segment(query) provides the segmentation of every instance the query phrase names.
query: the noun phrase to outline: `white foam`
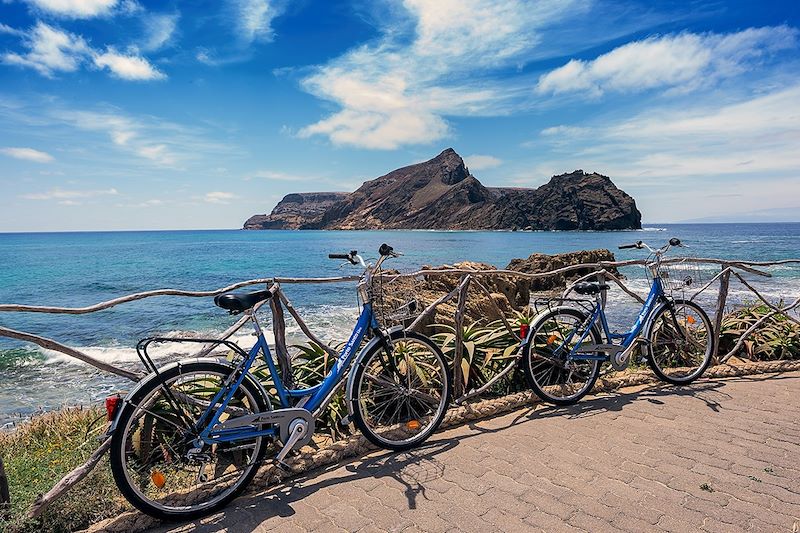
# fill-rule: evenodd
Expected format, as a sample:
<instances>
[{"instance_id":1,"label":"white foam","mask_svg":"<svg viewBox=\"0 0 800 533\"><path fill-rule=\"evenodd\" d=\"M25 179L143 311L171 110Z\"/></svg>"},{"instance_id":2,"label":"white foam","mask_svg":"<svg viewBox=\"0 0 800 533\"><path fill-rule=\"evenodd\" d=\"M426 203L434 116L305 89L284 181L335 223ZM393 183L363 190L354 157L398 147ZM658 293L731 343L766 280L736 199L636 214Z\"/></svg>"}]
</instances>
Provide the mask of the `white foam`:
<instances>
[{"instance_id":1,"label":"white foam","mask_svg":"<svg viewBox=\"0 0 800 533\"><path fill-rule=\"evenodd\" d=\"M359 310L353 307L331 306L319 306L299 311L313 333L325 342L333 343L346 341L358 317ZM107 363L123 365L140 362L135 347L117 344L109 346L81 346L76 349L94 358ZM196 343L165 342L151 344L148 348L148 353L154 360L162 362L177 360L191 356L201 350L202 344ZM247 351L254 345L256 340L252 327L247 324L228 339ZM304 344L307 340L298 324L287 314L286 319L286 332L287 344ZM183 330L173 330L158 336L169 337L208 338L218 338L222 330L187 331ZM42 353L46 356L45 364L68 364L85 365L82 361L57 351L42 349ZM274 345L274 335L272 331L269 314L261 320L266 341L272 348ZM214 353L226 352L227 348L220 346Z\"/></svg>"}]
</instances>

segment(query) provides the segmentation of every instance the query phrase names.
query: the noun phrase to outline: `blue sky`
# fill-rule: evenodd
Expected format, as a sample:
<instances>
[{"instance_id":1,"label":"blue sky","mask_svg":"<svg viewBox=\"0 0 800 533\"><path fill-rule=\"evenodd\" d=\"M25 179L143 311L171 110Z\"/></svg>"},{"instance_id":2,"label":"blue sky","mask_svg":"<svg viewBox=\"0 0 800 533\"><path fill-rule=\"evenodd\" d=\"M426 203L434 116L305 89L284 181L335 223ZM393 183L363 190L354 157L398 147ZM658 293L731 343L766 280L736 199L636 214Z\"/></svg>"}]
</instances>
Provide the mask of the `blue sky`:
<instances>
[{"instance_id":1,"label":"blue sky","mask_svg":"<svg viewBox=\"0 0 800 533\"><path fill-rule=\"evenodd\" d=\"M800 2L762 1L403 0L341 2L329 0L226 0L152 3L141 0L0 0L0 231L204 228L237 228L250 214L268 212L284 194L296 191L347 190L398 167L424 160L451 146L464 156L473 174L489 186L538 186L555 174L580 169L603 173L636 198L645 221L800 219Z\"/></svg>"}]
</instances>

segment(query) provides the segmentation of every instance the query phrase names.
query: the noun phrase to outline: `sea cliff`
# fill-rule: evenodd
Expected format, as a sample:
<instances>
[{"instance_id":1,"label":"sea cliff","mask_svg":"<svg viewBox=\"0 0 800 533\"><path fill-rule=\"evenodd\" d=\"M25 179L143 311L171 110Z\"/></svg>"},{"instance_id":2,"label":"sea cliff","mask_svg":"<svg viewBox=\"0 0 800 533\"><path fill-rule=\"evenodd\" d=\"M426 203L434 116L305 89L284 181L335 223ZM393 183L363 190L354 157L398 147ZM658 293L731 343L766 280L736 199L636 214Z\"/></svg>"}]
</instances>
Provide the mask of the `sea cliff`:
<instances>
[{"instance_id":1,"label":"sea cliff","mask_svg":"<svg viewBox=\"0 0 800 533\"><path fill-rule=\"evenodd\" d=\"M383 176L365 182L353 193L332 192L292 193L283 198L270 214L253 215L244 224L244 229L433 229L459 230L609 230L641 228L641 216L633 198L615 186L609 177L580 170L555 176L539 188L486 188L469 170L461 157L451 147L430 160L395 170Z\"/></svg>"}]
</instances>

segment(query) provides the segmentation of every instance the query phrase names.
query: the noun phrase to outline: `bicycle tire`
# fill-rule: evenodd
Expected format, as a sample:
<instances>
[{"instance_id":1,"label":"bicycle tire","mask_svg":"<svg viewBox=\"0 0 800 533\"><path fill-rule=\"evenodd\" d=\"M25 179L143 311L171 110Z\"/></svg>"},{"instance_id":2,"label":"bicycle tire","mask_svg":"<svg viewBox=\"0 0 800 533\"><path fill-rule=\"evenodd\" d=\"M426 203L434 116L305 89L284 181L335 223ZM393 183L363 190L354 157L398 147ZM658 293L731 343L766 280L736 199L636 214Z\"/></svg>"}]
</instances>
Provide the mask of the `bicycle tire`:
<instances>
[{"instance_id":1,"label":"bicycle tire","mask_svg":"<svg viewBox=\"0 0 800 533\"><path fill-rule=\"evenodd\" d=\"M354 378L350 401L353 408L353 420L356 426L371 443L382 448L397 451L407 450L418 446L428 439L440 426L444 418L449 404L452 387L452 378L445 358L439 347L428 337L415 332L396 330L388 334L390 340L395 344L407 339L420 343L428 348L440 370L440 376L443 389L440 393L437 408L432 418L422 430L411 438L397 440L393 440L379 434L368 422L369 414L365 405L366 401L362 392L365 381L365 376L370 364L385 348L377 343L360 357L354 368Z\"/></svg>"},{"instance_id":2,"label":"bicycle tire","mask_svg":"<svg viewBox=\"0 0 800 533\"><path fill-rule=\"evenodd\" d=\"M573 308L563 308L552 310L537 318L532 326L532 331L529 342L525 346L523 370L531 388L541 400L547 403L559 406L565 406L575 404L592 390L599 376L601 361L585 361L590 367L588 378L582 387L576 393L563 397L556 396L545 390L537 378L538 372L534 371L534 361L532 355L532 347L542 333L541 329L552 320L559 316L567 316L572 319L576 319L581 323L586 320L587 315ZM592 324L590 334L595 345L602 343L602 338L596 327Z\"/></svg>"},{"instance_id":3,"label":"bicycle tire","mask_svg":"<svg viewBox=\"0 0 800 533\"><path fill-rule=\"evenodd\" d=\"M164 384L183 376L198 373L216 374L227 377L233 370L232 366L212 361L193 361L165 368L158 377L145 384L131 397L127 398L119 417L111 442L110 461L113 476L118 487L125 498L135 507L145 513L158 519L168 521L189 520L209 514L225 506L242 492L255 476L267 450L267 437L257 437L258 449L252 461L248 464L244 473L224 495L209 505L201 504L195 508L169 508L157 505L145 498L141 492L134 487L127 473L126 456L128 449L127 432L138 405ZM260 413L270 409L268 400L263 397L262 388L254 383L250 376L246 376L240 386L254 402Z\"/></svg>"},{"instance_id":4,"label":"bicycle tire","mask_svg":"<svg viewBox=\"0 0 800 533\"><path fill-rule=\"evenodd\" d=\"M670 303L665 303L656 309L651 320L648 324L645 336L647 340L647 363L659 379L665 382L677 385L689 384L699 378L709 366L713 355L716 338L710 318L700 306L690 300L674 299L671 304L677 307L684 306L692 309L701 319L707 331L708 340L702 363L692 372L687 377L677 378L673 375L668 375L656 361L653 336L660 317L670 309Z\"/></svg>"}]
</instances>

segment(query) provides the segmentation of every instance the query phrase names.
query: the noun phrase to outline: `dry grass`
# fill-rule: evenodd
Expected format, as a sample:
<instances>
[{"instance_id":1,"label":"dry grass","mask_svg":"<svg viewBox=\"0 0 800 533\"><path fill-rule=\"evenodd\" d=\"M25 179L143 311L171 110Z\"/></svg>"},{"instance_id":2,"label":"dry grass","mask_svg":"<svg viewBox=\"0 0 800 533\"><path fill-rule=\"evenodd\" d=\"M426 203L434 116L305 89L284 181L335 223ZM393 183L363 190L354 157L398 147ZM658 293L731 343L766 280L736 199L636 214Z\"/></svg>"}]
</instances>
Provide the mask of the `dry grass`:
<instances>
[{"instance_id":1,"label":"dry grass","mask_svg":"<svg viewBox=\"0 0 800 533\"><path fill-rule=\"evenodd\" d=\"M68 496L57 501L37 520L24 520L25 513L37 496L47 491L65 475L73 469L83 463L99 444L95 437L105 431L105 412L95 408L69 408L36 416L28 423L22 425L13 433L0 433L0 451L9 481L12 506L10 521L0 522L0 531L28 531L49 532L72 531L86 527L93 522L115 515L128 507L114 485L107 458L103 459L96 469L77 485Z\"/></svg>"}]
</instances>

